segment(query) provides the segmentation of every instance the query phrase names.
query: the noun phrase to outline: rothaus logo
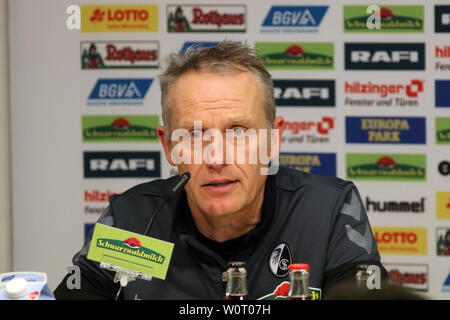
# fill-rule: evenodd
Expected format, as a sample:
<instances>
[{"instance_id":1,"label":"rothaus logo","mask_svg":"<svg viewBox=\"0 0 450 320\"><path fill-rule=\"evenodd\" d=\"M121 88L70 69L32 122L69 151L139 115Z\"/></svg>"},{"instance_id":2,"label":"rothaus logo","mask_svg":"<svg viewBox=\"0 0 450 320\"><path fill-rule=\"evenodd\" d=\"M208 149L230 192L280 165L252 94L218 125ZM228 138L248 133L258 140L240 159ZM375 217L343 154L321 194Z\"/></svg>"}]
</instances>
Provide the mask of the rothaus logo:
<instances>
[{"instance_id":1,"label":"rothaus logo","mask_svg":"<svg viewBox=\"0 0 450 320\"><path fill-rule=\"evenodd\" d=\"M392 200L384 201L375 200L367 197L365 199L365 206L368 212L374 212L383 213L387 212L398 213L425 213L425 204L426 198L422 197L417 201L396 201Z\"/></svg>"},{"instance_id":2,"label":"rothaus logo","mask_svg":"<svg viewBox=\"0 0 450 320\"><path fill-rule=\"evenodd\" d=\"M312 107L316 106L323 107L335 107L335 80L274 80L274 93L275 101L277 106L307 106Z\"/></svg>"},{"instance_id":3,"label":"rothaus logo","mask_svg":"<svg viewBox=\"0 0 450 320\"><path fill-rule=\"evenodd\" d=\"M309 32L314 31L318 31L317 28L320 24L329 6L272 6L264 20L262 26L262 32L289 32L296 31L300 32L304 31Z\"/></svg>"},{"instance_id":4,"label":"rothaus logo","mask_svg":"<svg viewBox=\"0 0 450 320\"><path fill-rule=\"evenodd\" d=\"M425 43L345 43L345 69L350 70L425 70Z\"/></svg>"},{"instance_id":5,"label":"rothaus logo","mask_svg":"<svg viewBox=\"0 0 450 320\"><path fill-rule=\"evenodd\" d=\"M435 32L438 33L450 32L450 6L448 5L436 5L435 8Z\"/></svg>"},{"instance_id":6,"label":"rothaus logo","mask_svg":"<svg viewBox=\"0 0 450 320\"><path fill-rule=\"evenodd\" d=\"M135 104L140 105L142 104L148 90L154 79L98 79L88 98L88 105L104 105L127 104Z\"/></svg>"},{"instance_id":7,"label":"rothaus logo","mask_svg":"<svg viewBox=\"0 0 450 320\"><path fill-rule=\"evenodd\" d=\"M135 177L133 178L159 177L161 172L160 165L160 152L84 152L84 178L102 178Z\"/></svg>"}]
</instances>

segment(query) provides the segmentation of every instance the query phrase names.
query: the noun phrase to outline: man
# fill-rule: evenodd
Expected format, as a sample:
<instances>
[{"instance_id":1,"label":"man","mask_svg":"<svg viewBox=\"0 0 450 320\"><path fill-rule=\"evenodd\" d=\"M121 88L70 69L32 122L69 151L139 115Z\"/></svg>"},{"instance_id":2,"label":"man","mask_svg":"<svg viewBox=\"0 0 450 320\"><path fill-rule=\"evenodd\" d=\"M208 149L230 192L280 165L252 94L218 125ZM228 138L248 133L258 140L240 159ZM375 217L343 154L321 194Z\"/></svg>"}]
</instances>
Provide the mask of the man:
<instances>
[{"instance_id":1,"label":"man","mask_svg":"<svg viewBox=\"0 0 450 320\"><path fill-rule=\"evenodd\" d=\"M281 283L288 280L288 264L296 262L311 264L310 285L326 292L332 286L342 280L354 277L358 265L362 263L381 265L376 243L372 235L368 219L355 186L351 183L334 177L321 177L285 168L277 168L275 159L278 151L283 128L283 118L276 117L271 77L261 61L250 47L237 43L223 42L214 47L189 52L184 56L172 55L166 71L161 77L163 127L158 127L158 134L168 162L178 166L179 175L189 171L191 177L184 190L166 203L152 225L149 236L174 243L174 250L166 280L134 281L122 290L121 297L125 299L223 299L226 283L221 280L228 261L246 261L248 273L248 299L255 299L272 294ZM100 223L143 234L148 221L164 200L165 191L174 183L174 178L141 184L111 199L109 207L99 220ZM114 274L98 267L98 263L86 259L89 242L74 256L73 263L81 268L82 281L80 290L68 290L64 279L55 292L56 298L113 299L120 286L113 283ZM256 149L266 151L271 160L271 164L260 159L255 162L250 160ZM239 149L235 139L248 135L243 149ZM254 142L249 142L252 135L260 138L264 132L276 132ZM233 138L220 145L221 135ZM245 161L236 161L243 152ZM194 161L202 149L200 161ZM208 149L212 145L217 148Z\"/></svg>"}]
</instances>

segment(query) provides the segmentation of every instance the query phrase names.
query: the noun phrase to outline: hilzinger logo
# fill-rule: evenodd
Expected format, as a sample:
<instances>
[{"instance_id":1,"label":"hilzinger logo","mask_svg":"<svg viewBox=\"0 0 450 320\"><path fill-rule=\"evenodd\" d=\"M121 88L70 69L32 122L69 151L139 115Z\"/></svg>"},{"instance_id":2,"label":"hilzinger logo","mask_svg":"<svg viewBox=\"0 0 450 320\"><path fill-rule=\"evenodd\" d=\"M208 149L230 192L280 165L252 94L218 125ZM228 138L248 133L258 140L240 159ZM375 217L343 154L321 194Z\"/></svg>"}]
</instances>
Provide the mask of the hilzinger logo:
<instances>
[{"instance_id":1,"label":"hilzinger logo","mask_svg":"<svg viewBox=\"0 0 450 320\"><path fill-rule=\"evenodd\" d=\"M345 105L354 106L375 106L388 107L392 106L409 107L415 107L419 106L419 96L424 90L424 80L412 79L408 84L400 83L396 84L374 83L371 81L366 82L358 81L345 81L344 86L345 92L347 95L345 99ZM363 97L358 99L350 97L355 95L359 95ZM366 96L375 96L378 98L374 99L366 98Z\"/></svg>"}]
</instances>

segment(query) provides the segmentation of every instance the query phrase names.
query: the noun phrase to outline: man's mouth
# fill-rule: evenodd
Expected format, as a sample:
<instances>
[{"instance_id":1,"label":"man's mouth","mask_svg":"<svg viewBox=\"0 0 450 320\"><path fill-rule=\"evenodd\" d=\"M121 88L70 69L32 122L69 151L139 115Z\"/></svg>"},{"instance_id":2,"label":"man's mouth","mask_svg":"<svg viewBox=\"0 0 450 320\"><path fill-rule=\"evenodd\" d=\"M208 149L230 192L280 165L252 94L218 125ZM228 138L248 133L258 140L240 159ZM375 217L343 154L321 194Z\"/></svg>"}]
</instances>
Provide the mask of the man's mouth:
<instances>
[{"instance_id":1,"label":"man's mouth","mask_svg":"<svg viewBox=\"0 0 450 320\"><path fill-rule=\"evenodd\" d=\"M220 181L214 181L207 184L202 185L205 186L210 186L214 187L221 186L225 186L234 183L238 182L238 180L224 180Z\"/></svg>"}]
</instances>

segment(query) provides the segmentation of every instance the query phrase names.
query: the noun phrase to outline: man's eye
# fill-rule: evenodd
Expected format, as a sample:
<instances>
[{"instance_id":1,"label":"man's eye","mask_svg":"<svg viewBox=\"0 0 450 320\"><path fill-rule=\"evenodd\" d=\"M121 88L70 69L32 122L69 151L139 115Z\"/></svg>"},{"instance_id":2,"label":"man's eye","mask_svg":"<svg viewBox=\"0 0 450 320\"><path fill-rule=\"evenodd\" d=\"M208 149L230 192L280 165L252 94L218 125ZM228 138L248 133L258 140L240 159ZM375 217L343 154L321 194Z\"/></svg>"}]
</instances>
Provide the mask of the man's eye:
<instances>
[{"instance_id":1,"label":"man's eye","mask_svg":"<svg viewBox=\"0 0 450 320\"><path fill-rule=\"evenodd\" d=\"M234 130L233 128L234 134L235 136L239 137L244 135L245 133L245 129L243 128L235 128Z\"/></svg>"},{"instance_id":2,"label":"man's eye","mask_svg":"<svg viewBox=\"0 0 450 320\"><path fill-rule=\"evenodd\" d=\"M202 131L198 130L194 130L196 131L191 131L190 134L191 138L194 139L201 139L202 135Z\"/></svg>"}]
</instances>

